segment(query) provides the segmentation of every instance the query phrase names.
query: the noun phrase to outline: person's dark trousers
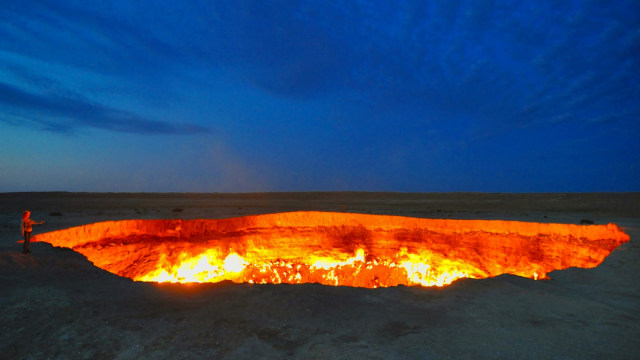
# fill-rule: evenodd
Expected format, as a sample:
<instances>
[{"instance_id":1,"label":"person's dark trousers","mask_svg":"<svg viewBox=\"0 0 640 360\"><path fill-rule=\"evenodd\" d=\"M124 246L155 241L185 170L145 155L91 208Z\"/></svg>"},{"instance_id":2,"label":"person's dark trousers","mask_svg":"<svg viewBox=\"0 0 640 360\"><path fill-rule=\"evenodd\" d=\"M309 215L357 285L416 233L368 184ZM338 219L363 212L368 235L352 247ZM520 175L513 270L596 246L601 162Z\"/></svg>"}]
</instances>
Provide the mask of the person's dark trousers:
<instances>
[{"instance_id":1,"label":"person's dark trousers","mask_svg":"<svg viewBox=\"0 0 640 360\"><path fill-rule=\"evenodd\" d=\"M23 234L24 239L23 248L23 253L27 254L30 253L29 245L31 237L31 232L29 232L25 231Z\"/></svg>"}]
</instances>

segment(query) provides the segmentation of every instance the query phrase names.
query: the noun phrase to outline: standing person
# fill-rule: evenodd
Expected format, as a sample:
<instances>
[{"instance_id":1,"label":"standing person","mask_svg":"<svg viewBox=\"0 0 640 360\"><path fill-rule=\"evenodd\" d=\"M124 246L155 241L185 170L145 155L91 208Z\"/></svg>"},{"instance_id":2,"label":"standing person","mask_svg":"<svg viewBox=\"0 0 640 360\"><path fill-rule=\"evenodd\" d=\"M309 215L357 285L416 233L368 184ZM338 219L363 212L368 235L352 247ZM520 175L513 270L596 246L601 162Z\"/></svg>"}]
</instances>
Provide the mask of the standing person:
<instances>
[{"instance_id":1,"label":"standing person","mask_svg":"<svg viewBox=\"0 0 640 360\"><path fill-rule=\"evenodd\" d=\"M23 212L22 220L21 224L21 228L24 239L23 248L23 254L29 254L30 252L29 245L31 237L32 231L32 225L44 224L44 221L39 222L35 222L29 218L31 212L27 210Z\"/></svg>"}]
</instances>

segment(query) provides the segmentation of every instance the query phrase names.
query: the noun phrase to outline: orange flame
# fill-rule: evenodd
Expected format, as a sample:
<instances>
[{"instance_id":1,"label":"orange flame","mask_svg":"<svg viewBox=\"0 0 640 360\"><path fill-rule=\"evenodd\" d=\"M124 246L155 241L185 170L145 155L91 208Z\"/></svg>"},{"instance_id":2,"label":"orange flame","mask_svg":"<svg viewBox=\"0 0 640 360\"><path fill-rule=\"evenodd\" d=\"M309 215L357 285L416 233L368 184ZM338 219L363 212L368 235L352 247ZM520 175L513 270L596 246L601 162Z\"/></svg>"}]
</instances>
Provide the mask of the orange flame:
<instances>
[{"instance_id":1,"label":"orange flame","mask_svg":"<svg viewBox=\"0 0 640 360\"><path fill-rule=\"evenodd\" d=\"M38 235L33 240L71 248L83 254L98 267L137 281L162 282L217 282L225 280L250 283L315 283L375 288L400 285L443 286L461 278L486 278L508 273L535 279L544 279L550 271L572 267L596 267L615 248L630 239L615 225L579 225L531 223L507 221L423 219L393 216L315 212L295 212L216 220L132 220L96 223Z\"/></svg>"}]
</instances>

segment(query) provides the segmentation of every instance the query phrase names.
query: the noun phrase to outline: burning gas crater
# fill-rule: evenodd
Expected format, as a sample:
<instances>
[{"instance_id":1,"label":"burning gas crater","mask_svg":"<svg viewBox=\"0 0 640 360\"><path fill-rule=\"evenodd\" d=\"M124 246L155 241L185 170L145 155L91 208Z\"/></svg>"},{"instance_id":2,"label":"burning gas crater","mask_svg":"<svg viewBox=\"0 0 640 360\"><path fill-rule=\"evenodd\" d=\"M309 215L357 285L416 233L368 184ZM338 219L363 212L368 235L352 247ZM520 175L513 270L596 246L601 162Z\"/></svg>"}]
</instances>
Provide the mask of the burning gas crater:
<instances>
[{"instance_id":1,"label":"burning gas crater","mask_svg":"<svg viewBox=\"0 0 640 360\"><path fill-rule=\"evenodd\" d=\"M550 271L574 267L590 268L599 265L612 250L630 239L615 225L578 225L476 220L441 220L375 215L317 212L292 212L216 220L130 220L101 222L38 235L33 239L72 249L84 255L97 266L118 275L138 281L159 282L218 282L224 280L248 283L315 283L373 288L401 285L443 286L461 278L485 278L507 273L535 279L544 279Z\"/></svg>"}]
</instances>

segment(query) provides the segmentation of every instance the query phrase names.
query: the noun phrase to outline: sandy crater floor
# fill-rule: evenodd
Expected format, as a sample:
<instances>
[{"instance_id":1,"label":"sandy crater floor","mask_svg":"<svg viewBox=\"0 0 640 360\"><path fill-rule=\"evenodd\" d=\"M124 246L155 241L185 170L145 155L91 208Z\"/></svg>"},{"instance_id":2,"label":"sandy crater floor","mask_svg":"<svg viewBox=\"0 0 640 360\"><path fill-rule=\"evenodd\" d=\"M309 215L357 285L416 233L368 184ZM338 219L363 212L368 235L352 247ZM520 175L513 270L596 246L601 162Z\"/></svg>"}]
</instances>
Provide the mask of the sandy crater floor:
<instances>
[{"instance_id":1,"label":"sandy crater floor","mask_svg":"<svg viewBox=\"0 0 640 360\"><path fill-rule=\"evenodd\" d=\"M405 194L381 193L192 194L0 194L0 359L252 359L256 358L339 359L440 359L444 358L539 359L634 359L640 350L640 194ZM198 285L161 285L133 282L100 270L75 252L40 243L33 244L31 257L20 254L19 216L24 209L32 210L34 220L46 220L46 224L35 228L37 233L105 220L169 218L219 218L297 210L343 211L349 212L398 215L431 218L494 219L566 223L577 223L586 218L598 224L613 222L624 228L631 240L616 250L596 269L570 269L551 273L550 281L535 281L508 275L486 280L464 280L446 288L401 287L374 289L304 285L255 285L226 283Z\"/></svg>"}]
</instances>

